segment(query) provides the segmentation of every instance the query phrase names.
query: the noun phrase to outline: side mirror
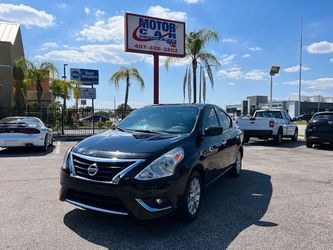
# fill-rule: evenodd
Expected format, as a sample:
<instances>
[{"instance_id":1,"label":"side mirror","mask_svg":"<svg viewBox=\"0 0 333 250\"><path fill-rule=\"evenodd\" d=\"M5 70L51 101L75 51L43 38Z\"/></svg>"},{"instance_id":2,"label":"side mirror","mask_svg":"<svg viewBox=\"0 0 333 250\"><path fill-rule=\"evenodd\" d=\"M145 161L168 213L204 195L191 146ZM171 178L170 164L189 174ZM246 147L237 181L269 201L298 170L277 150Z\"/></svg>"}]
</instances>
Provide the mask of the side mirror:
<instances>
[{"instance_id":1,"label":"side mirror","mask_svg":"<svg viewBox=\"0 0 333 250\"><path fill-rule=\"evenodd\" d=\"M204 135L207 136L214 136L221 135L223 132L223 127L211 126L210 126L204 130Z\"/></svg>"}]
</instances>

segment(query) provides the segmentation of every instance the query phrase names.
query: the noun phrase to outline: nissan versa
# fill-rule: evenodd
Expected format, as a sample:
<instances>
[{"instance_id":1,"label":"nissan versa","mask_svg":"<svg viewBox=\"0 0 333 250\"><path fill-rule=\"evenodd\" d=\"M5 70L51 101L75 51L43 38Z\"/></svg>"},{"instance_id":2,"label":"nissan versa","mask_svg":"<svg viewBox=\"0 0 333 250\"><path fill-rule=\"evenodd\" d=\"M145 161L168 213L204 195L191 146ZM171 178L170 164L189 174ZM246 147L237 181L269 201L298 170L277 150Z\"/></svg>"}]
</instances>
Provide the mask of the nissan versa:
<instances>
[{"instance_id":1,"label":"nissan versa","mask_svg":"<svg viewBox=\"0 0 333 250\"><path fill-rule=\"evenodd\" d=\"M133 112L127 117L113 130L87 138L72 148L66 153L61 171L60 181L61 185L60 196L60 201L66 201L82 208L119 215L132 215L139 219L149 219L167 215L176 212L184 221L191 221L198 215L203 189L229 170L234 177L240 175L243 152L243 135L238 126L233 124L231 118L219 107L207 104L172 104L168 105L156 105L144 107Z\"/></svg>"}]
</instances>

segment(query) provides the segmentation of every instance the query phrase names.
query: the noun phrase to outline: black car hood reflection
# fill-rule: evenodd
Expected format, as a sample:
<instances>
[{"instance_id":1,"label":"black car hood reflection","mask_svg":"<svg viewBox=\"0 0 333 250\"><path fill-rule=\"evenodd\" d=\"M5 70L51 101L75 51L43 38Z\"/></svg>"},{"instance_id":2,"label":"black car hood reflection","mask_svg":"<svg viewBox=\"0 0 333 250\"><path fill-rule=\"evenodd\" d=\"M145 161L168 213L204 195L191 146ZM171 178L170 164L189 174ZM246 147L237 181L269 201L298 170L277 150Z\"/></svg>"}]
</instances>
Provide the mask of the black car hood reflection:
<instances>
[{"instance_id":1,"label":"black car hood reflection","mask_svg":"<svg viewBox=\"0 0 333 250\"><path fill-rule=\"evenodd\" d=\"M159 134L153 133L131 132L124 132L113 130L111 130L104 133L87 138L78 144L73 150L73 152L97 157L117 157L119 158L145 157L146 154L151 156L151 154L167 150L178 144L180 140L188 137L188 134Z\"/></svg>"}]
</instances>

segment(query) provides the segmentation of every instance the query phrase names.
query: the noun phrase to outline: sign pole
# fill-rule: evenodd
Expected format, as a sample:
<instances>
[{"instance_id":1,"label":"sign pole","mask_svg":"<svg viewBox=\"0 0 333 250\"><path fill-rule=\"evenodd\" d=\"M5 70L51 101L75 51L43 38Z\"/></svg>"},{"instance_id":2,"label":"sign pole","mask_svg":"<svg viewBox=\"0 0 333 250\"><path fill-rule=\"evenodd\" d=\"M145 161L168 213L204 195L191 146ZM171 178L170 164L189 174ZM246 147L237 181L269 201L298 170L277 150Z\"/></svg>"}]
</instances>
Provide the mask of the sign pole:
<instances>
[{"instance_id":1,"label":"sign pole","mask_svg":"<svg viewBox=\"0 0 333 250\"><path fill-rule=\"evenodd\" d=\"M93 116L91 117L93 117L92 121L92 125L93 133L94 135L95 129L95 123L94 119L95 121L94 112L94 100L92 97L92 112ZM91 88L93 88L93 85L91 85Z\"/></svg>"},{"instance_id":2,"label":"sign pole","mask_svg":"<svg viewBox=\"0 0 333 250\"><path fill-rule=\"evenodd\" d=\"M159 104L159 55L157 54L152 55L154 56L154 104Z\"/></svg>"}]
</instances>

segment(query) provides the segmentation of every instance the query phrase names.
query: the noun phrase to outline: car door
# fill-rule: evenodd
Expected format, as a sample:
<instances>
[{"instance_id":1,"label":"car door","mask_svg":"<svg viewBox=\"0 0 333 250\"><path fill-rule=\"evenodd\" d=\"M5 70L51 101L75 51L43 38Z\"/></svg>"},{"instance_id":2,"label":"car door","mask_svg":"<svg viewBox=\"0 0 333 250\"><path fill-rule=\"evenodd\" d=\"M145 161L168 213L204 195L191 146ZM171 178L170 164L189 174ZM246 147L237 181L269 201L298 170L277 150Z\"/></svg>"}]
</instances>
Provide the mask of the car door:
<instances>
[{"instance_id":1,"label":"car door","mask_svg":"<svg viewBox=\"0 0 333 250\"><path fill-rule=\"evenodd\" d=\"M228 167L229 166L235 162L238 151L238 142L235 128L233 126L231 118L225 113L222 109L216 108L216 111L221 127L223 127L222 142L224 149L223 158L224 156L224 167Z\"/></svg>"},{"instance_id":2,"label":"car door","mask_svg":"<svg viewBox=\"0 0 333 250\"><path fill-rule=\"evenodd\" d=\"M292 120L288 113L284 111L283 110L283 114L285 118L286 125L287 131L286 135L290 136L294 135L295 131L296 125Z\"/></svg>"},{"instance_id":3,"label":"car door","mask_svg":"<svg viewBox=\"0 0 333 250\"><path fill-rule=\"evenodd\" d=\"M214 108L210 107L205 110L204 116L202 122L203 123L202 130L202 135L203 133L200 149L200 159L205 167L207 182L208 183L215 179L216 177L220 175L225 167L226 162L225 151L224 152L225 147L223 135L209 136L205 136L204 133L205 129L209 128L210 126L219 127L220 125Z\"/></svg>"}]
</instances>

